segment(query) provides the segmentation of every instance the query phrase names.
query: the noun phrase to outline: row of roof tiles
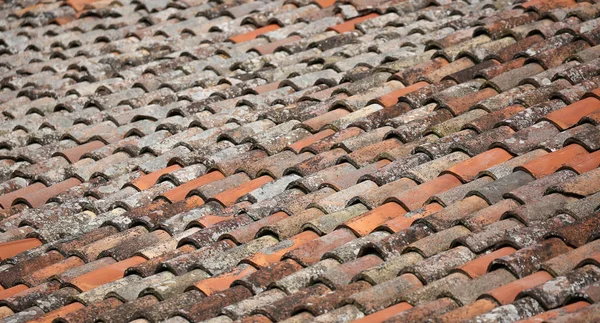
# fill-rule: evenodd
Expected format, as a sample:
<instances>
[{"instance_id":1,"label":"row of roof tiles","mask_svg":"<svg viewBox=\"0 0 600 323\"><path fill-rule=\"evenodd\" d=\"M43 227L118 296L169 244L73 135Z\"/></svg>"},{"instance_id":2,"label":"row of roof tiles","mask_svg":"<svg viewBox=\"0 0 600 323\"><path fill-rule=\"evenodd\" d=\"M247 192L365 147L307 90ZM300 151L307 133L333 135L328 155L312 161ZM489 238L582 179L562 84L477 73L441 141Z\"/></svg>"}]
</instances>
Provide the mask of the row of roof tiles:
<instances>
[{"instance_id":1,"label":"row of roof tiles","mask_svg":"<svg viewBox=\"0 0 600 323\"><path fill-rule=\"evenodd\" d=\"M502 3L428 2L275 2L268 6L255 2L156 2L150 4L134 2L106 10L115 3L69 4L76 14L55 3L5 11L4 46L19 66L7 65L1 109L6 120L2 154L1 238L0 317L12 321L162 321L352 321L517 321L593 321L597 314L597 261L599 140L596 5L571 1L531 1L511 9ZM55 26L41 13L54 10ZM20 36L30 39L14 46ZM134 17L148 14L133 25Z\"/></svg>"}]
</instances>

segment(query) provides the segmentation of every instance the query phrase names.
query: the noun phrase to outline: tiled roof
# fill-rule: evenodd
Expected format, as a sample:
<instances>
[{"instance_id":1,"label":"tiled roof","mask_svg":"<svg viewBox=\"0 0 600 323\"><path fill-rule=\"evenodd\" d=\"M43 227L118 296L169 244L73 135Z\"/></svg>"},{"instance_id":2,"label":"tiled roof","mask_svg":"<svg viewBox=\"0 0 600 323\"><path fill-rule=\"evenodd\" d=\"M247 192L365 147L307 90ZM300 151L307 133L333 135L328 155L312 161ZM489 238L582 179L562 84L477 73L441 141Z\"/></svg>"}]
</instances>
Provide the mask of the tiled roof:
<instances>
[{"instance_id":1,"label":"tiled roof","mask_svg":"<svg viewBox=\"0 0 600 323\"><path fill-rule=\"evenodd\" d=\"M595 322L600 321L600 36L600 2L567 0L499 1L487 0L97 0L3 0L0 5L0 322L9 322L269 322Z\"/></svg>"}]
</instances>

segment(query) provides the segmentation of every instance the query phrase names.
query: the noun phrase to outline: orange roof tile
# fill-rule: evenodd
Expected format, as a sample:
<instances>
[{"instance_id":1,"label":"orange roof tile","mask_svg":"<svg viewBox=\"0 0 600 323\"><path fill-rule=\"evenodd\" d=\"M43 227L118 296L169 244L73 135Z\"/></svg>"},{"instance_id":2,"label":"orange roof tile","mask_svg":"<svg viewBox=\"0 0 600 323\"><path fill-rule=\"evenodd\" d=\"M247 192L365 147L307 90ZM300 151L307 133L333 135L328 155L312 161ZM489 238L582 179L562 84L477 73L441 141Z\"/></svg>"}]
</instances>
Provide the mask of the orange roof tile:
<instances>
[{"instance_id":1,"label":"orange roof tile","mask_svg":"<svg viewBox=\"0 0 600 323\"><path fill-rule=\"evenodd\" d=\"M248 41L254 39L259 36L266 33L279 29L280 29L280 26L276 24L272 24L265 26L243 34L234 36L229 38L232 42L236 43L240 43Z\"/></svg>"}]
</instances>

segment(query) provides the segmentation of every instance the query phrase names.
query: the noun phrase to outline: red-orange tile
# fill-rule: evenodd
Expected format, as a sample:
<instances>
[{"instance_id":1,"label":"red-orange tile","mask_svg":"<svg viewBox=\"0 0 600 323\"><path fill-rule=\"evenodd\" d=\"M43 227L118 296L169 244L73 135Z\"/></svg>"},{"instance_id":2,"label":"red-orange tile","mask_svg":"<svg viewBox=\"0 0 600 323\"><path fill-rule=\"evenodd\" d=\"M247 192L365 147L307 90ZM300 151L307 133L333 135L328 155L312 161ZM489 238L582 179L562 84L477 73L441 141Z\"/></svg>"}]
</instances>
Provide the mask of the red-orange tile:
<instances>
[{"instance_id":1,"label":"red-orange tile","mask_svg":"<svg viewBox=\"0 0 600 323\"><path fill-rule=\"evenodd\" d=\"M234 214L227 216L208 215L204 216L201 218L196 220L195 222L197 222L201 227L206 228L210 227L218 223L234 218Z\"/></svg>"},{"instance_id":2,"label":"red-orange tile","mask_svg":"<svg viewBox=\"0 0 600 323\"><path fill-rule=\"evenodd\" d=\"M443 314L437 317L437 322L442 323L447 323L468 321L470 319L481 314L483 314L497 307L496 303L493 301L485 299L479 299L479 300Z\"/></svg>"},{"instance_id":3,"label":"red-orange tile","mask_svg":"<svg viewBox=\"0 0 600 323\"><path fill-rule=\"evenodd\" d=\"M399 98L415 91L419 89L429 85L429 83L425 82L418 82L409 86L389 93L378 98L377 101L382 105L386 107L392 106L397 103Z\"/></svg>"},{"instance_id":4,"label":"red-orange tile","mask_svg":"<svg viewBox=\"0 0 600 323\"><path fill-rule=\"evenodd\" d=\"M310 129L314 131L318 131L324 126L350 113L348 110L342 109L336 109L331 111L330 111L321 115L314 117L303 122L302 124Z\"/></svg>"},{"instance_id":5,"label":"red-orange tile","mask_svg":"<svg viewBox=\"0 0 600 323\"><path fill-rule=\"evenodd\" d=\"M23 284L19 284L1 291L0 292L0 300L2 300L12 296L23 291L28 289L28 286L27 286Z\"/></svg>"},{"instance_id":6,"label":"red-orange tile","mask_svg":"<svg viewBox=\"0 0 600 323\"><path fill-rule=\"evenodd\" d=\"M66 259L65 259L58 263L46 267L36 271L30 275L29 280L32 281L36 281L40 282L45 280L55 275L58 275L68 270L84 265L85 263L83 260L76 256L72 256Z\"/></svg>"},{"instance_id":7,"label":"red-orange tile","mask_svg":"<svg viewBox=\"0 0 600 323\"><path fill-rule=\"evenodd\" d=\"M53 311L47 313L41 317L28 322L33 323L50 323L54 320L63 316L67 314L78 310L84 307L84 305L80 303L76 302L64 306Z\"/></svg>"},{"instance_id":8,"label":"red-orange tile","mask_svg":"<svg viewBox=\"0 0 600 323\"><path fill-rule=\"evenodd\" d=\"M457 164L444 171L443 173L449 173L454 175L461 179L464 182L471 182L478 174L478 173L491 167L511 159L513 156L502 148L494 148L464 161Z\"/></svg>"},{"instance_id":9,"label":"red-orange tile","mask_svg":"<svg viewBox=\"0 0 600 323\"><path fill-rule=\"evenodd\" d=\"M286 256L294 260L305 267L318 262L326 252L328 252L338 247L355 239L356 237L352 231L345 229L338 229L319 238L309 241L303 245L290 251Z\"/></svg>"},{"instance_id":10,"label":"red-orange tile","mask_svg":"<svg viewBox=\"0 0 600 323\"><path fill-rule=\"evenodd\" d=\"M598 151L588 154L584 154L576 156L569 164L569 168L573 169L579 174L587 172L597 168L600 166L600 151Z\"/></svg>"},{"instance_id":11,"label":"red-orange tile","mask_svg":"<svg viewBox=\"0 0 600 323\"><path fill-rule=\"evenodd\" d=\"M257 271L257 269L251 266L247 265L236 266L231 272L224 273L217 276L205 279L194 284L197 289L206 295L209 296L217 292L225 290L229 288L232 282L247 276Z\"/></svg>"},{"instance_id":12,"label":"red-orange tile","mask_svg":"<svg viewBox=\"0 0 600 323\"><path fill-rule=\"evenodd\" d=\"M168 167L162 169L140 177L132 182L131 184L139 190L145 190L153 186L160 177L161 176L182 168L180 165L175 164Z\"/></svg>"},{"instance_id":13,"label":"red-orange tile","mask_svg":"<svg viewBox=\"0 0 600 323\"><path fill-rule=\"evenodd\" d=\"M334 130L330 129L326 129L319 132L298 141L288 146L290 149L297 153L302 149L320 140L330 136L334 134L335 132Z\"/></svg>"},{"instance_id":14,"label":"red-orange tile","mask_svg":"<svg viewBox=\"0 0 600 323\"><path fill-rule=\"evenodd\" d=\"M194 189L199 187L224 178L226 177L219 171L212 171L198 178L181 185L166 192L163 196L167 199L172 203L184 200L188 193Z\"/></svg>"},{"instance_id":15,"label":"red-orange tile","mask_svg":"<svg viewBox=\"0 0 600 323\"><path fill-rule=\"evenodd\" d=\"M264 175L233 188L220 193L213 197L220 202L225 206L230 206L234 204L236 200L248 193L256 189L273 180L270 176Z\"/></svg>"},{"instance_id":16,"label":"red-orange tile","mask_svg":"<svg viewBox=\"0 0 600 323\"><path fill-rule=\"evenodd\" d=\"M386 228L389 231L393 232L397 232L405 229L409 227L415 220L419 218L423 218L432 214L444 208L443 206L437 203L428 203L424 208L423 212L420 212L411 217L399 216L387 221L383 224L381 226Z\"/></svg>"},{"instance_id":17,"label":"red-orange tile","mask_svg":"<svg viewBox=\"0 0 600 323\"><path fill-rule=\"evenodd\" d=\"M504 247L488 254L482 256L468 262L458 268L462 272L468 275L472 278L476 278L485 274L487 271L489 264L494 260L501 257L514 253L516 249L509 247Z\"/></svg>"},{"instance_id":18,"label":"red-orange tile","mask_svg":"<svg viewBox=\"0 0 600 323\"><path fill-rule=\"evenodd\" d=\"M569 166L577 156L589 154L584 147L576 144L572 144L568 146L540 157L521 166L515 169L522 169L527 171L536 178L540 178L551 174L563 166Z\"/></svg>"},{"instance_id":19,"label":"red-orange tile","mask_svg":"<svg viewBox=\"0 0 600 323\"><path fill-rule=\"evenodd\" d=\"M240 43L248 41L254 39L259 36L266 33L279 29L280 29L280 26L276 24L271 24L264 27L258 28L252 31L239 35L233 36L228 39L235 43Z\"/></svg>"},{"instance_id":20,"label":"red-orange tile","mask_svg":"<svg viewBox=\"0 0 600 323\"><path fill-rule=\"evenodd\" d=\"M20 253L39 246L43 244L41 241L35 238L29 238L25 239L0 243L0 261L14 256Z\"/></svg>"},{"instance_id":21,"label":"red-orange tile","mask_svg":"<svg viewBox=\"0 0 600 323\"><path fill-rule=\"evenodd\" d=\"M363 236L368 234L379 225L389 220L400 216L406 213L406 210L401 206L396 203L387 203L380 206L346 222L343 226L350 229L358 235Z\"/></svg>"},{"instance_id":22,"label":"red-orange tile","mask_svg":"<svg viewBox=\"0 0 600 323\"><path fill-rule=\"evenodd\" d=\"M126 269L133 266L137 265L146 261L145 257L135 256L130 258L87 273L77 277L69 282L78 288L82 291L87 291L107 283L114 281L123 277Z\"/></svg>"},{"instance_id":23,"label":"red-orange tile","mask_svg":"<svg viewBox=\"0 0 600 323\"><path fill-rule=\"evenodd\" d=\"M560 8L570 7L576 4L576 0L550 0L552 1L546 0L529 0L519 5L525 8L537 7L541 6L541 9L545 10L549 10L553 9Z\"/></svg>"},{"instance_id":24,"label":"red-orange tile","mask_svg":"<svg viewBox=\"0 0 600 323\"><path fill-rule=\"evenodd\" d=\"M0 196L0 207L5 209L10 207L17 198L22 198L34 193L47 187L43 183L37 182L20 189L4 195Z\"/></svg>"},{"instance_id":25,"label":"red-orange tile","mask_svg":"<svg viewBox=\"0 0 600 323\"><path fill-rule=\"evenodd\" d=\"M307 242L320 238L318 234L312 231L304 231L290 238L293 243L288 246L288 247L277 250L276 252L270 253L259 252L247 258L245 261L254 265L258 267L266 267L276 262L280 261L282 256L289 251L297 248L307 243Z\"/></svg>"},{"instance_id":26,"label":"red-orange tile","mask_svg":"<svg viewBox=\"0 0 600 323\"><path fill-rule=\"evenodd\" d=\"M314 3L315 3L322 8L324 8L332 6L338 0L315 0Z\"/></svg>"},{"instance_id":27,"label":"red-orange tile","mask_svg":"<svg viewBox=\"0 0 600 323\"><path fill-rule=\"evenodd\" d=\"M18 199L12 203L19 203L23 202L32 207L35 208L42 206L51 198L69 189L82 183L79 179L73 177L66 180L48 187L44 188L33 193Z\"/></svg>"},{"instance_id":28,"label":"red-orange tile","mask_svg":"<svg viewBox=\"0 0 600 323\"><path fill-rule=\"evenodd\" d=\"M255 314L257 315L253 315L245 317L240 320L239 319L239 323L272 323L273 321L266 316L261 314Z\"/></svg>"},{"instance_id":29,"label":"red-orange tile","mask_svg":"<svg viewBox=\"0 0 600 323\"><path fill-rule=\"evenodd\" d=\"M67 159L70 163L74 163L80 160L81 156L87 153L105 146L104 142L97 140L91 141L85 144L73 147L62 151L55 154L55 155L62 156Z\"/></svg>"},{"instance_id":30,"label":"red-orange tile","mask_svg":"<svg viewBox=\"0 0 600 323\"><path fill-rule=\"evenodd\" d=\"M66 3L79 13L86 10L90 4L91 4L100 0L67 0Z\"/></svg>"},{"instance_id":31,"label":"red-orange tile","mask_svg":"<svg viewBox=\"0 0 600 323\"><path fill-rule=\"evenodd\" d=\"M515 299L518 294L524 290L535 287L553 279L552 275L545 271L539 271L535 273L512 282L500 287L496 288L488 292L484 295L491 297L497 301L502 305L506 305L512 303Z\"/></svg>"},{"instance_id":32,"label":"red-orange tile","mask_svg":"<svg viewBox=\"0 0 600 323\"><path fill-rule=\"evenodd\" d=\"M377 312L364 317L358 320L353 321L353 323L378 323L382 322L391 317L397 314L410 309L414 307L407 302L402 302Z\"/></svg>"},{"instance_id":33,"label":"red-orange tile","mask_svg":"<svg viewBox=\"0 0 600 323\"><path fill-rule=\"evenodd\" d=\"M600 100L592 97L589 97L569 105L556 111L549 113L544 119L552 122L562 130L567 129L575 125L584 117L595 112L600 111Z\"/></svg>"},{"instance_id":34,"label":"red-orange tile","mask_svg":"<svg viewBox=\"0 0 600 323\"><path fill-rule=\"evenodd\" d=\"M393 199L399 201L409 212L420 207L432 196L446 191L462 184L458 178L450 174L442 174L442 175L432 180L419 185L400 194Z\"/></svg>"},{"instance_id":35,"label":"red-orange tile","mask_svg":"<svg viewBox=\"0 0 600 323\"><path fill-rule=\"evenodd\" d=\"M342 33L350 31L355 30L355 25L359 23L379 16L380 15L376 13L372 13L367 15L359 17L352 19L340 24L328 28L327 30L331 30L335 31L339 33Z\"/></svg>"},{"instance_id":36,"label":"red-orange tile","mask_svg":"<svg viewBox=\"0 0 600 323\"><path fill-rule=\"evenodd\" d=\"M585 120L592 123L596 125L599 125L600 123L600 111L595 111L597 112L594 112L585 117Z\"/></svg>"}]
</instances>

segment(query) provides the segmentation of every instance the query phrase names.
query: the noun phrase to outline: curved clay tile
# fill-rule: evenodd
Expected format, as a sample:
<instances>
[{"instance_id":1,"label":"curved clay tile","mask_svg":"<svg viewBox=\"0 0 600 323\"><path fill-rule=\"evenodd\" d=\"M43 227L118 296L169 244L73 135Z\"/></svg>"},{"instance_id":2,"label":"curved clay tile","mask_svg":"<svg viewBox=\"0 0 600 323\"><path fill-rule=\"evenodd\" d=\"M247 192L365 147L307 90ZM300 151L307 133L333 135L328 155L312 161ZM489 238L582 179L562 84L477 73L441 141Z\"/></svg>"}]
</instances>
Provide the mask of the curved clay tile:
<instances>
[{"instance_id":1,"label":"curved clay tile","mask_svg":"<svg viewBox=\"0 0 600 323\"><path fill-rule=\"evenodd\" d=\"M581 155L586 155L589 153L581 146L576 144L572 144L568 146L538 158L514 169L517 170L524 170L536 178L541 178L552 174L560 168L571 164L575 158Z\"/></svg>"},{"instance_id":2,"label":"curved clay tile","mask_svg":"<svg viewBox=\"0 0 600 323\"><path fill-rule=\"evenodd\" d=\"M391 92L380 97L374 100L385 107L391 106L397 103L399 98L415 91L430 84L426 82L418 82L416 83L401 89Z\"/></svg>"},{"instance_id":3,"label":"curved clay tile","mask_svg":"<svg viewBox=\"0 0 600 323\"><path fill-rule=\"evenodd\" d=\"M590 305L591 304L585 301L579 301L574 303L538 314L529 318L524 320L518 321L518 323L540 323L544 322L549 321L554 318L575 312Z\"/></svg>"},{"instance_id":4,"label":"curved clay tile","mask_svg":"<svg viewBox=\"0 0 600 323\"><path fill-rule=\"evenodd\" d=\"M489 150L457 164L451 167L447 170L443 172L453 174L464 182L469 182L475 178L480 172L503 162L510 160L513 156L502 148L494 148Z\"/></svg>"},{"instance_id":5,"label":"curved clay tile","mask_svg":"<svg viewBox=\"0 0 600 323\"><path fill-rule=\"evenodd\" d=\"M576 125L580 120L586 116L600 111L600 100L593 97L589 97L550 113L543 118L543 119L551 122L557 126L561 130L565 130Z\"/></svg>"},{"instance_id":6,"label":"curved clay tile","mask_svg":"<svg viewBox=\"0 0 600 323\"><path fill-rule=\"evenodd\" d=\"M16 255L20 253L39 246L43 244L39 239L31 238L25 239L0 243L0 259L7 259Z\"/></svg>"},{"instance_id":7,"label":"curved clay tile","mask_svg":"<svg viewBox=\"0 0 600 323\"><path fill-rule=\"evenodd\" d=\"M13 202L14 204L21 203L25 203L31 207L36 208L41 206L45 204L51 198L65 191L82 183L79 179L74 177L69 179L37 191L35 193L27 195L17 199Z\"/></svg>"},{"instance_id":8,"label":"curved clay tile","mask_svg":"<svg viewBox=\"0 0 600 323\"><path fill-rule=\"evenodd\" d=\"M212 171L198 178L181 185L166 192L162 196L172 203L184 200L188 194L188 193L197 188L202 186L225 178L225 176L219 171Z\"/></svg>"},{"instance_id":9,"label":"curved clay tile","mask_svg":"<svg viewBox=\"0 0 600 323\"><path fill-rule=\"evenodd\" d=\"M130 183L140 191L145 190L153 186L160 177L165 174L178 170L182 168L180 165L175 164L170 166L140 177Z\"/></svg>"},{"instance_id":10,"label":"curved clay tile","mask_svg":"<svg viewBox=\"0 0 600 323\"><path fill-rule=\"evenodd\" d=\"M228 289L233 282L249 275L257 271L257 269L249 265L239 265L230 272L222 274L216 277L206 279L196 283L193 286L207 296L213 295L214 293Z\"/></svg>"},{"instance_id":11,"label":"curved clay tile","mask_svg":"<svg viewBox=\"0 0 600 323\"><path fill-rule=\"evenodd\" d=\"M412 225L415 220L420 218L424 218L437 212L443 209L443 206L438 203L429 203L423 207L422 211L419 210L418 213L410 212L411 217L405 216L398 216L386 221L375 229L377 231L382 230L394 233L408 228Z\"/></svg>"},{"instance_id":12,"label":"curved clay tile","mask_svg":"<svg viewBox=\"0 0 600 323\"><path fill-rule=\"evenodd\" d=\"M331 129L325 129L315 134L311 135L292 144L287 147L292 150L297 153L298 153L304 148L318 141L328 137L336 133L335 132L335 131Z\"/></svg>"},{"instance_id":13,"label":"curved clay tile","mask_svg":"<svg viewBox=\"0 0 600 323\"><path fill-rule=\"evenodd\" d=\"M79 276L73 279L69 283L69 285L73 286L82 291L88 291L102 285L116 280L123 277L126 269L147 261L145 258L138 256L134 256L134 257L118 262L106 266Z\"/></svg>"},{"instance_id":14,"label":"curved clay tile","mask_svg":"<svg viewBox=\"0 0 600 323\"><path fill-rule=\"evenodd\" d=\"M67 159L71 164L75 163L80 160L81 156L87 153L105 146L105 144L101 141L95 140L97 141L91 141L85 144L80 145L55 153L54 156L61 156Z\"/></svg>"},{"instance_id":15,"label":"curved clay tile","mask_svg":"<svg viewBox=\"0 0 600 323\"><path fill-rule=\"evenodd\" d=\"M0 291L0 300L3 300L23 291L27 290L29 287L26 285L22 284L18 284L18 285L13 286Z\"/></svg>"},{"instance_id":16,"label":"curved clay tile","mask_svg":"<svg viewBox=\"0 0 600 323\"><path fill-rule=\"evenodd\" d=\"M497 302L502 305L506 305L512 303L520 292L527 289L535 287L553 279L553 276L547 272L543 271L539 271L533 274L522 278L500 287L494 289L484 294L482 297L489 297L493 299Z\"/></svg>"},{"instance_id":17,"label":"curved clay tile","mask_svg":"<svg viewBox=\"0 0 600 323\"><path fill-rule=\"evenodd\" d=\"M234 204L239 198L273 180L270 176L264 175L233 188L220 193L211 198L218 201L225 206L230 206Z\"/></svg>"},{"instance_id":18,"label":"curved clay tile","mask_svg":"<svg viewBox=\"0 0 600 323\"><path fill-rule=\"evenodd\" d=\"M352 19L340 24L328 28L327 30L335 31L336 32L341 34L342 33L355 30L356 24L379 16L379 14L375 13L370 13L370 14Z\"/></svg>"},{"instance_id":19,"label":"curved clay tile","mask_svg":"<svg viewBox=\"0 0 600 323\"><path fill-rule=\"evenodd\" d=\"M240 43L252 40L259 36L269 32L274 31L281 28L280 27L280 26L276 24L272 24L264 27L258 28L252 31L239 35L233 36L228 39L235 43Z\"/></svg>"},{"instance_id":20,"label":"curved clay tile","mask_svg":"<svg viewBox=\"0 0 600 323\"><path fill-rule=\"evenodd\" d=\"M486 273L491 262L498 258L514 253L516 249L509 247L504 247L486 255L481 256L477 258L466 263L457 269L459 271L467 275L472 278L476 278L485 274Z\"/></svg>"},{"instance_id":21,"label":"curved clay tile","mask_svg":"<svg viewBox=\"0 0 600 323\"><path fill-rule=\"evenodd\" d=\"M243 262L251 264L258 268L263 268L273 264L281 260L282 256L288 252L304 245L309 242L319 238L318 234L312 231L305 231L281 242L272 249L275 249L264 252L259 252L243 260Z\"/></svg>"},{"instance_id":22,"label":"curved clay tile","mask_svg":"<svg viewBox=\"0 0 600 323\"><path fill-rule=\"evenodd\" d=\"M354 321L356 323L380 323L393 316L413 308L413 306L406 302L401 302L397 304L389 307L377 312L364 317L364 318Z\"/></svg>"},{"instance_id":23,"label":"curved clay tile","mask_svg":"<svg viewBox=\"0 0 600 323\"><path fill-rule=\"evenodd\" d=\"M21 278L24 282L33 286L41 283L53 276L61 274L69 270L76 268L85 264L85 263L81 258L74 256L67 258L60 262L44 268L38 270L29 275Z\"/></svg>"},{"instance_id":24,"label":"curved clay tile","mask_svg":"<svg viewBox=\"0 0 600 323\"><path fill-rule=\"evenodd\" d=\"M478 315L483 314L497 307L497 305L494 301L487 299L481 299L461 307L443 314L437 317L440 322L460 322L467 321L473 318Z\"/></svg>"},{"instance_id":25,"label":"curved clay tile","mask_svg":"<svg viewBox=\"0 0 600 323\"><path fill-rule=\"evenodd\" d=\"M399 217L406 213L406 211L403 207L396 203L386 203L349 221L340 227L350 228L355 233L361 236L367 235L369 233L379 225L394 218Z\"/></svg>"},{"instance_id":26,"label":"curved clay tile","mask_svg":"<svg viewBox=\"0 0 600 323\"><path fill-rule=\"evenodd\" d=\"M228 239L235 242L237 244L241 244L246 243L252 240L260 229L267 226L271 225L290 216L286 213L280 211L263 218L259 220L246 225L224 234L219 239Z\"/></svg>"},{"instance_id":27,"label":"curved clay tile","mask_svg":"<svg viewBox=\"0 0 600 323\"><path fill-rule=\"evenodd\" d=\"M302 38L301 36L295 35L287 38L276 41L266 44L255 47L251 50L255 51L262 55L266 55L274 53L276 49L277 49L282 46L294 43L301 40Z\"/></svg>"},{"instance_id":28,"label":"curved clay tile","mask_svg":"<svg viewBox=\"0 0 600 323\"><path fill-rule=\"evenodd\" d=\"M65 315L76 311L80 309L84 308L84 305L78 302L73 303L69 304L47 313L41 317L28 322L43 323L51 323L56 319L61 317Z\"/></svg>"},{"instance_id":29,"label":"curved clay tile","mask_svg":"<svg viewBox=\"0 0 600 323\"><path fill-rule=\"evenodd\" d=\"M331 6L334 5L337 0L316 0L313 2L322 8L326 8Z\"/></svg>"},{"instance_id":30,"label":"curved clay tile","mask_svg":"<svg viewBox=\"0 0 600 323\"><path fill-rule=\"evenodd\" d=\"M13 203L16 199L25 197L35 192L47 188L42 182L37 182L32 184L13 192L0 196L0 206L5 209L9 208Z\"/></svg>"}]
</instances>

